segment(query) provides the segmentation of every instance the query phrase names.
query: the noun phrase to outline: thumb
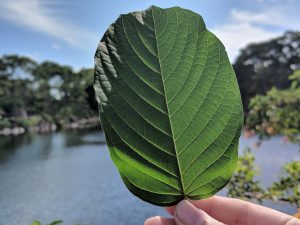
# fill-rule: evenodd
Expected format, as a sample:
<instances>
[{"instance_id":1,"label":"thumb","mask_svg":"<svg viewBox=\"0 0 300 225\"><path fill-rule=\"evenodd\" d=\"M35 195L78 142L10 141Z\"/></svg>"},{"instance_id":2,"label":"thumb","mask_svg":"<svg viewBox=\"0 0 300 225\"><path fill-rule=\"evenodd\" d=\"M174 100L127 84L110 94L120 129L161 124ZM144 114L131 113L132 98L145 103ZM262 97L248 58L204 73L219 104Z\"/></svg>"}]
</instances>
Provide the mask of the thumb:
<instances>
[{"instance_id":1,"label":"thumb","mask_svg":"<svg viewBox=\"0 0 300 225\"><path fill-rule=\"evenodd\" d=\"M176 224L179 225L224 225L224 224L216 220L200 209L197 208L191 203L186 200L183 200L176 206L174 215Z\"/></svg>"}]
</instances>

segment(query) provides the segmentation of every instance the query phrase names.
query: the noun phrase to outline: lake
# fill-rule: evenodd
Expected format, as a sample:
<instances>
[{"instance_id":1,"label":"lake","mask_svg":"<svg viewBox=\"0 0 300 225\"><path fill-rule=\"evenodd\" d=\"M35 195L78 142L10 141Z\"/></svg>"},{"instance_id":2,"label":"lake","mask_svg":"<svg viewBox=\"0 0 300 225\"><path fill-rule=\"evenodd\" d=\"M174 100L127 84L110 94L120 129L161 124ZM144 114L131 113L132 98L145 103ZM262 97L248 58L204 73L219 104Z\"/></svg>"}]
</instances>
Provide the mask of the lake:
<instances>
[{"instance_id":1,"label":"lake","mask_svg":"<svg viewBox=\"0 0 300 225\"><path fill-rule=\"evenodd\" d=\"M157 215L166 215L163 209L143 202L132 195L123 184L115 167L110 159L104 138L103 133L94 131L84 132L57 133L42 135L27 135L20 137L0 137L0 225L29 225L32 221L37 219L46 224L54 220L63 219L65 225L74 225L78 223L82 225L142 225L146 217ZM261 171L257 177L266 186L275 181L280 174L281 164L295 160L300 160L299 146L289 143L284 143L282 137L275 137L262 143L257 149L252 147L258 140L256 136L249 139L242 137L240 141L240 149L247 146L251 147L256 157L256 164L260 167ZM273 208L292 214L296 212L295 206L280 203L266 202L264 204Z\"/></svg>"}]
</instances>

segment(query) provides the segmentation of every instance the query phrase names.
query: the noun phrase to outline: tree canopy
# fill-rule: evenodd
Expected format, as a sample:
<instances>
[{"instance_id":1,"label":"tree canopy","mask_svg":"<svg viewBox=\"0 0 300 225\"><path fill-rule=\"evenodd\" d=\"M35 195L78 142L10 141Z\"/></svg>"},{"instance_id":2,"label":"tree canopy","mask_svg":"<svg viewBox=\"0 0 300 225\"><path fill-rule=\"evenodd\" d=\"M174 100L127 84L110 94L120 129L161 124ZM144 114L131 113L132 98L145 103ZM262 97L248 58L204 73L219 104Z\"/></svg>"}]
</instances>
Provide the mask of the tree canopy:
<instances>
[{"instance_id":1,"label":"tree canopy","mask_svg":"<svg viewBox=\"0 0 300 225\"><path fill-rule=\"evenodd\" d=\"M6 55L0 58L0 116L11 119L14 118L25 118L38 115L47 121L73 121L82 118L88 118L97 115L96 111L90 107L87 99L93 99L93 92L85 91L93 82L93 69L83 69L76 71L69 66L61 65L57 63L48 61L39 63L25 56L11 55ZM92 105L92 100L88 100L90 101Z\"/></svg>"},{"instance_id":2,"label":"tree canopy","mask_svg":"<svg viewBox=\"0 0 300 225\"><path fill-rule=\"evenodd\" d=\"M240 88L244 106L245 109L248 109L248 105L251 97L253 97L258 94L263 95L267 93L273 86L279 89L288 88L291 82L287 77L294 71L300 68L300 32L293 32L289 31L282 36L269 41L257 44L251 44L244 48L234 64L234 68L236 73Z\"/></svg>"}]
</instances>

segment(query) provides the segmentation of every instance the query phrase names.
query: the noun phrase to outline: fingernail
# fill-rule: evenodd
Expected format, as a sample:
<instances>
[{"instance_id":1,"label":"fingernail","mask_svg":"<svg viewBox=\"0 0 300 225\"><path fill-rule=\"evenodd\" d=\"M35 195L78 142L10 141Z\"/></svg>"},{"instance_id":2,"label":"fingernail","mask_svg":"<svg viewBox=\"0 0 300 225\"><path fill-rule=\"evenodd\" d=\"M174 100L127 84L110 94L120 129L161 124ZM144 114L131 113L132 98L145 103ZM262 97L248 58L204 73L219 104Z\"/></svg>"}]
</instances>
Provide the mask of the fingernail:
<instances>
[{"instance_id":1,"label":"fingernail","mask_svg":"<svg viewBox=\"0 0 300 225\"><path fill-rule=\"evenodd\" d=\"M199 225L204 224L205 220L203 216L195 206L186 200L182 200L176 207L175 212L175 216L182 224L187 225Z\"/></svg>"}]
</instances>

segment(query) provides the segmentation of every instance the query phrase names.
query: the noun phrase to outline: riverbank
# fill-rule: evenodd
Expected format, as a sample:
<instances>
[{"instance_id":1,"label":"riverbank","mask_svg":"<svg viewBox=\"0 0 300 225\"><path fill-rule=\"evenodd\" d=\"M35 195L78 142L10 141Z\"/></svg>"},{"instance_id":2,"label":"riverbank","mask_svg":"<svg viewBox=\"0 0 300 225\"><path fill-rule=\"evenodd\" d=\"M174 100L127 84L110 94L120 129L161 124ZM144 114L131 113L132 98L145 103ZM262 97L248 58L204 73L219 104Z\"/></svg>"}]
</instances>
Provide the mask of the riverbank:
<instances>
[{"instance_id":1,"label":"riverbank","mask_svg":"<svg viewBox=\"0 0 300 225\"><path fill-rule=\"evenodd\" d=\"M15 136L22 135L26 133L48 133L55 132L61 130L79 130L83 129L102 128L99 121L99 117L95 117L78 119L69 121L63 120L53 121L49 121L42 119L38 116L33 116L23 119L9 118L1 118L1 121L4 126L0 127L0 136L11 136L9 135Z\"/></svg>"}]
</instances>

